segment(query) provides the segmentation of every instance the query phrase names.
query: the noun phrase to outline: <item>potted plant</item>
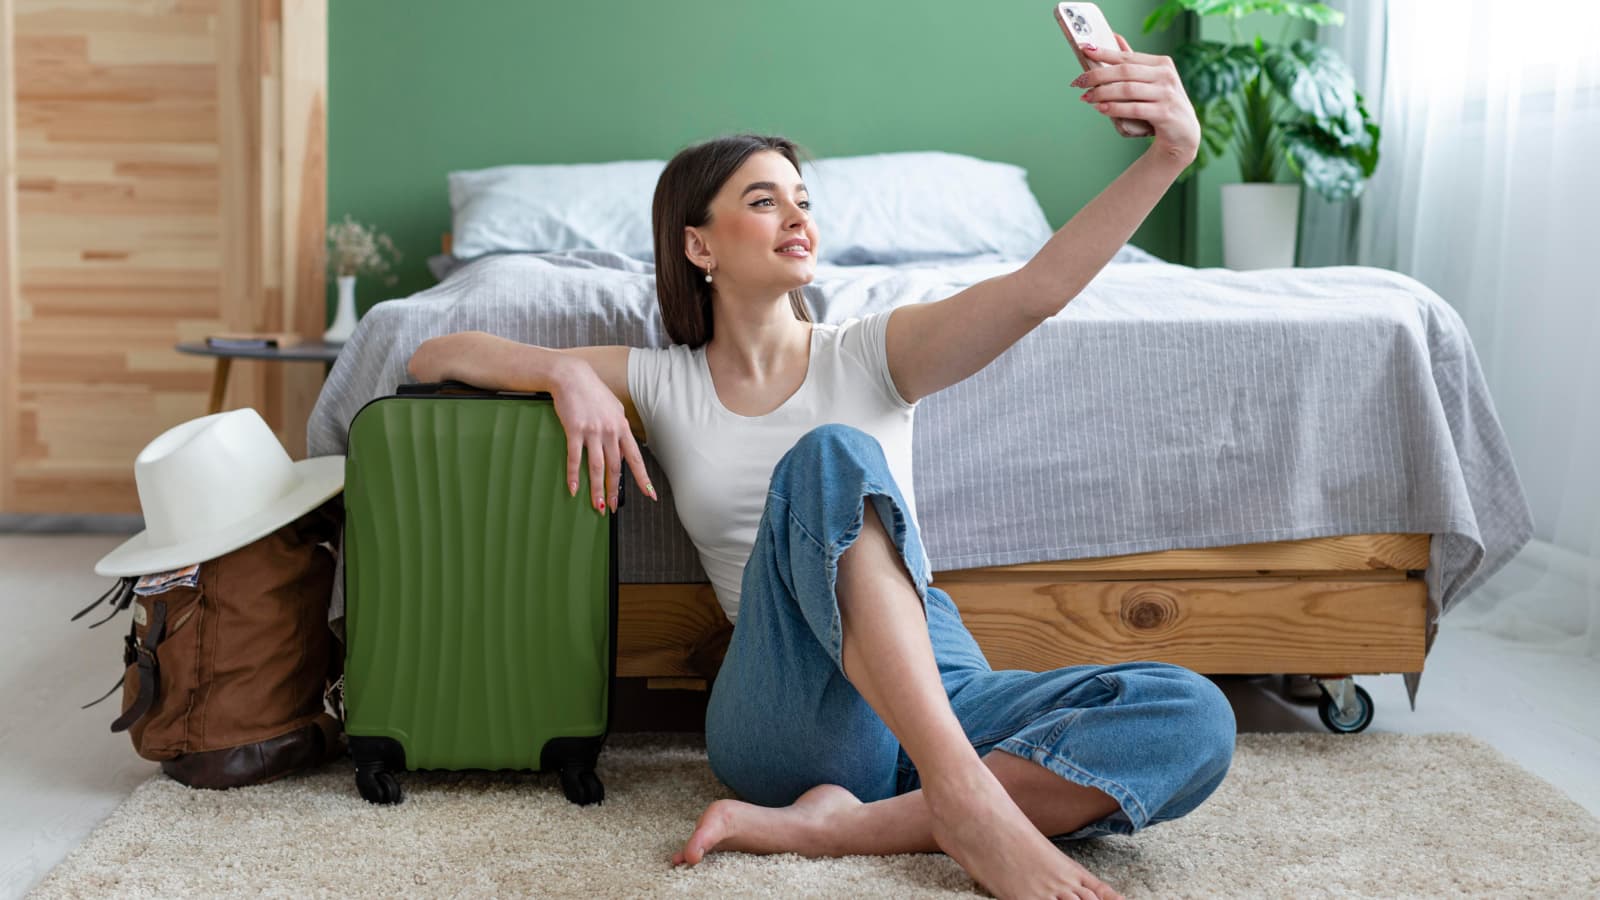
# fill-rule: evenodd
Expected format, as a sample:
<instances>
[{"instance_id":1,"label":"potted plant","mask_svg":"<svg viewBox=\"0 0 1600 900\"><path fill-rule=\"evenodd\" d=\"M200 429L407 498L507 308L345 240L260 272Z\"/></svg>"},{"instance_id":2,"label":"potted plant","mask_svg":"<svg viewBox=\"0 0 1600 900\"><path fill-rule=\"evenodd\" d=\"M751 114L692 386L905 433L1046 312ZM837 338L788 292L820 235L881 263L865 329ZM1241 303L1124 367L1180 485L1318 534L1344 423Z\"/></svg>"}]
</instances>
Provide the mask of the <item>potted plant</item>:
<instances>
[{"instance_id":1,"label":"potted plant","mask_svg":"<svg viewBox=\"0 0 1600 900\"><path fill-rule=\"evenodd\" d=\"M1368 113L1349 69L1336 52L1307 39L1270 45L1258 35L1248 42L1239 36L1239 18L1257 12L1308 20L1319 25L1343 25L1343 14L1319 2L1304 0L1167 0L1144 20L1144 32L1168 28L1183 12L1227 17L1233 39L1229 42L1199 40L1176 47L1172 58L1201 124L1202 135L1196 158L1180 179L1189 177L1231 146L1239 163L1242 183L1223 185L1224 259L1229 268L1292 267L1301 186L1309 187L1332 202L1357 197L1377 166L1380 129ZM1297 177L1297 183L1275 184L1284 164Z\"/></svg>"},{"instance_id":2,"label":"potted plant","mask_svg":"<svg viewBox=\"0 0 1600 900\"><path fill-rule=\"evenodd\" d=\"M355 285L358 274L382 275L390 271L390 262L398 262L402 255L388 236L356 221L347 213L342 221L329 227L327 235L329 270L337 279L338 299L334 321L322 337L326 343L344 343L355 329L358 320L355 302ZM394 284L398 277L390 274L385 280L386 284ZM386 250L390 259L383 258Z\"/></svg>"}]
</instances>

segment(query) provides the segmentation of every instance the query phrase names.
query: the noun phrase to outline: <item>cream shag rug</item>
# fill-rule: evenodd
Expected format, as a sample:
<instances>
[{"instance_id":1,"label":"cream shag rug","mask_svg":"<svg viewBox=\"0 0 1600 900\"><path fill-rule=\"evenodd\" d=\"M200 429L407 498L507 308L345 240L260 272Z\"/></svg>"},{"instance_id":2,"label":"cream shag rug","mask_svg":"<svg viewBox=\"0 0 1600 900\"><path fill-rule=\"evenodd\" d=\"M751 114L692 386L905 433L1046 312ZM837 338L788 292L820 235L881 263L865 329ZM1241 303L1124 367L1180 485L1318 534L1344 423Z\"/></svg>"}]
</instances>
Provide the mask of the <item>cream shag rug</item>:
<instances>
[{"instance_id":1,"label":"cream shag rug","mask_svg":"<svg viewBox=\"0 0 1600 900\"><path fill-rule=\"evenodd\" d=\"M192 791L160 775L140 787L35 890L36 897L314 896L771 897L982 896L961 868L943 853L832 859L712 853L698 867L673 869L670 861L709 802L732 794L711 775L699 735L624 734L611 736L597 771L607 790L604 804L581 808L567 802L554 775L422 773L403 776L404 804L376 807L359 798L348 761L268 785L225 792ZM1502 897L1588 897L1600 895L1600 821L1481 741L1464 735L1245 734L1240 736L1232 770L1212 798L1188 817L1129 836L1060 845L1073 857L1129 897L1315 897L1476 895Z\"/></svg>"}]
</instances>

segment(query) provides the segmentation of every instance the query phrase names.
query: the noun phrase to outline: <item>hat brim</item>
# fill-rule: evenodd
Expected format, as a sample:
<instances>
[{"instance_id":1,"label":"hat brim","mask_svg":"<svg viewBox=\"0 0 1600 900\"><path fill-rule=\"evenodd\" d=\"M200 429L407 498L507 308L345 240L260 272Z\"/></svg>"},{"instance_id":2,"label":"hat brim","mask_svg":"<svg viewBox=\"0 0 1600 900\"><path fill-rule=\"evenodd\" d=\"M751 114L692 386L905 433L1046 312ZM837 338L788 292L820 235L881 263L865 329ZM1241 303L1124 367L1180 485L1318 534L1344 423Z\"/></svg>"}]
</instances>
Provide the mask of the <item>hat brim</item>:
<instances>
[{"instance_id":1,"label":"hat brim","mask_svg":"<svg viewBox=\"0 0 1600 900\"><path fill-rule=\"evenodd\" d=\"M343 489L346 458L342 455L316 457L296 462L292 466L300 482L297 487L255 515L185 543L158 547L149 545L149 530L141 531L103 557L94 567L95 574L106 576L137 576L168 571L212 559L255 541L316 508Z\"/></svg>"}]
</instances>

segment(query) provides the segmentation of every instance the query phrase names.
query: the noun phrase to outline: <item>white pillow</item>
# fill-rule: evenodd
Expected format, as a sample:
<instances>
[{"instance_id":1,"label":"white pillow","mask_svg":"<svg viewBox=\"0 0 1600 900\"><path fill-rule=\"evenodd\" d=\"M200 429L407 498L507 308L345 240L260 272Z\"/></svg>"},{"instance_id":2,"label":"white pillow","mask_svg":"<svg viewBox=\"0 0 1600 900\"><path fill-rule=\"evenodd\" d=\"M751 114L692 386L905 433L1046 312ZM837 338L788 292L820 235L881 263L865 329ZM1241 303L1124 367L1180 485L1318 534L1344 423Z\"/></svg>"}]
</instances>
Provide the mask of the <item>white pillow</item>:
<instances>
[{"instance_id":1,"label":"white pillow","mask_svg":"<svg viewBox=\"0 0 1600 900\"><path fill-rule=\"evenodd\" d=\"M819 262L841 265L885 264L989 254L1029 259L1053 234L1027 183L1024 168L936 150L831 158L802 163L802 177L808 187L819 232ZM651 203L665 160L645 160L582 164L510 165L448 174L453 219L452 256L462 260L497 252L540 252L585 249L609 250L652 263Z\"/></svg>"},{"instance_id":2,"label":"white pillow","mask_svg":"<svg viewBox=\"0 0 1600 900\"><path fill-rule=\"evenodd\" d=\"M819 233L818 261L839 265L887 264L995 253L1023 259L1031 258L1054 233L1026 182L1026 171L1018 166L946 152L926 151L829 158L802 164L802 178L808 188Z\"/></svg>"},{"instance_id":3,"label":"white pillow","mask_svg":"<svg viewBox=\"0 0 1600 900\"><path fill-rule=\"evenodd\" d=\"M656 184L666 164L663 159L582 164L510 165L478 170L449 172L448 178L452 217L452 255L461 260L497 252L540 252L585 249L611 250L643 261L654 261L650 210Z\"/></svg>"}]
</instances>

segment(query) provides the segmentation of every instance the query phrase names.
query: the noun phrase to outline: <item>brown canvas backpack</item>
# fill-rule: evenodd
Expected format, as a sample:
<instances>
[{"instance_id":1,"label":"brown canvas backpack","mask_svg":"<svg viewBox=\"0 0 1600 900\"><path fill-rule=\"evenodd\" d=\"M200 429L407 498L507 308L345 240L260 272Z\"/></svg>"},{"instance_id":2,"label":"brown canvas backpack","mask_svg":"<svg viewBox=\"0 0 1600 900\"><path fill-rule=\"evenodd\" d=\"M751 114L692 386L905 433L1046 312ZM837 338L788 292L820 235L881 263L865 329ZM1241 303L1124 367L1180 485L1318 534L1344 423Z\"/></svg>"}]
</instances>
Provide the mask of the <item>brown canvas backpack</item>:
<instances>
[{"instance_id":1,"label":"brown canvas backpack","mask_svg":"<svg viewBox=\"0 0 1600 900\"><path fill-rule=\"evenodd\" d=\"M302 517L245 546L185 570L141 579L125 578L73 620L109 599L113 612L91 628L132 606L133 622L125 642L122 711L110 730L128 732L138 755L160 763L165 774L191 787L228 788L270 781L299 768L321 765L345 751L339 720L324 710L325 692L342 668L342 650L326 623L336 560L326 543L337 546L343 499L337 496Z\"/></svg>"}]
</instances>

